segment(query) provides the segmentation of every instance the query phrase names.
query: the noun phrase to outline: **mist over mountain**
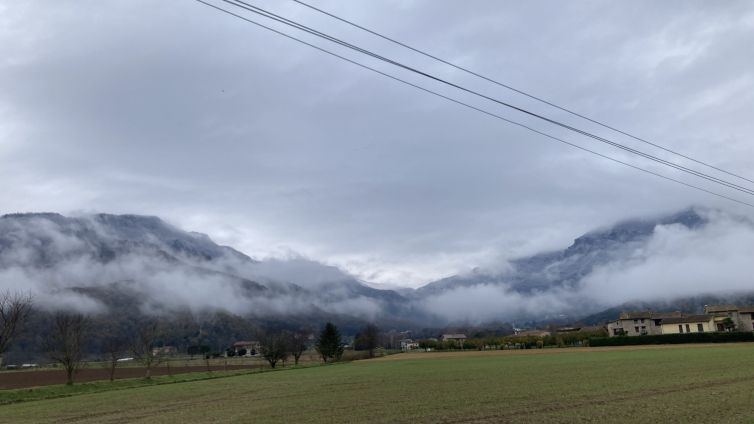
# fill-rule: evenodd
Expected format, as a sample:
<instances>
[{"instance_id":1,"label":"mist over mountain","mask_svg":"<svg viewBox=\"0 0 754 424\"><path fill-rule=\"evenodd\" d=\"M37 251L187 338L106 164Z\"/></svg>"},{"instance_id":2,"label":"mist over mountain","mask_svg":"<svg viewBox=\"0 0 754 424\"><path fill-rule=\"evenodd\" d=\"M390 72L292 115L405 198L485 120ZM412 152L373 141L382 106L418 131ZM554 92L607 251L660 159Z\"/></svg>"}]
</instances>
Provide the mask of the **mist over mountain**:
<instances>
[{"instance_id":1,"label":"mist over mountain","mask_svg":"<svg viewBox=\"0 0 754 424\"><path fill-rule=\"evenodd\" d=\"M55 213L6 215L0 218L0 279L2 287L31 291L41 306L47 309L73 308L93 313L102 312L111 306L113 297L128 299L143 313L168 313L186 309L195 313L220 310L244 316L269 317L290 317L315 316L321 314L351 316L367 319L398 311L394 308L403 298L395 292L378 290L365 286L336 268L301 258L259 262L229 247L217 245L205 234L183 231L155 217L101 214L69 218Z\"/></svg>"},{"instance_id":2,"label":"mist over mountain","mask_svg":"<svg viewBox=\"0 0 754 424\"><path fill-rule=\"evenodd\" d=\"M609 228L596 230L576 238L570 246L565 249L511 260L506 272L492 273L477 269L470 274L453 276L421 287L419 291L426 294L436 293L461 287L468 287L484 284L504 284L515 292L528 294L560 288L578 288L579 283L597 267L608 263L623 260L631 250L640 249L653 236L657 226L679 225L690 230L696 230L708 221L692 208L672 215L653 219L633 220L619 223Z\"/></svg>"},{"instance_id":3,"label":"mist over mountain","mask_svg":"<svg viewBox=\"0 0 754 424\"><path fill-rule=\"evenodd\" d=\"M674 300L680 299L680 304L694 296L702 296L697 299L739 299L754 290L750 276L754 269L750 253L754 247L754 225L749 221L718 211L691 208L671 215L625 221L608 228L597 229L579 237L565 249L512 260L500 267L503 271L476 269L471 273L449 277L429 284L417 290L416 296L427 310L444 310L448 319L477 321L494 318L513 320L576 320L608 308L627 309L640 305L679 309Z\"/></svg>"},{"instance_id":4,"label":"mist over mountain","mask_svg":"<svg viewBox=\"0 0 754 424\"><path fill-rule=\"evenodd\" d=\"M483 269L433 282L419 289L381 290L358 280L335 267L299 257L258 261L230 247L216 244L205 234L184 231L154 216L100 214L70 217L52 213L11 214L0 217L0 287L32 292L39 307L47 310L74 309L95 314L125 307L138 314L212 313L217 311L255 319L306 322L332 318L350 322L378 321L401 325L443 325L492 321L575 320L607 309L654 303L672 308L676 299L687 299L733 298L752 291L750 253L754 244L754 227L749 221L717 211L689 209L668 216L631 220L584 234L562 250L507 260L493 271Z\"/></svg>"}]
</instances>

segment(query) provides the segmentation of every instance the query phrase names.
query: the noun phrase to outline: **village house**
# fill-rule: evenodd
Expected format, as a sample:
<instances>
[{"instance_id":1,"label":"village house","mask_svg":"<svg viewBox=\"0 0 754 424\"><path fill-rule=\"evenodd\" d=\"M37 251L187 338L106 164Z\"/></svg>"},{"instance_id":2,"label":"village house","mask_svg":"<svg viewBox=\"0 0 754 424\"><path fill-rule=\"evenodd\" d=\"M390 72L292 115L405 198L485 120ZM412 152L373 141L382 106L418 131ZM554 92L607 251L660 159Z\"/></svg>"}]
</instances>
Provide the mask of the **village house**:
<instances>
[{"instance_id":1,"label":"village house","mask_svg":"<svg viewBox=\"0 0 754 424\"><path fill-rule=\"evenodd\" d=\"M162 356L173 355L177 354L178 350L175 346L163 346L161 347L156 347L152 349L152 356Z\"/></svg>"},{"instance_id":2,"label":"village house","mask_svg":"<svg viewBox=\"0 0 754 424\"><path fill-rule=\"evenodd\" d=\"M680 312L661 313L648 311L641 311L637 312L625 312L621 313L618 319L607 324L608 336L618 336L623 335L630 336L662 334L661 323L663 319L683 316Z\"/></svg>"},{"instance_id":3,"label":"village house","mask_svg":"<svg viewBox=\"0 0 754 424\"><path fill-rule=\"evenodd\" d=\"M663 319L661 323L661 334L674 334L712 332L716 331L714 323L713 316L704 314L702 315L689 315L681 317L675 317Z\"/></svg>"},{"instance_id":4,"label":"village house","mask_svg":"<svg viewBox=\"0 0 754 424\"><path fill-rule=\"evenodd\" d=\"M720 305L705 305L703 314L684 314L680 312L656 312L646 311L621 313L618 319L609 323L607 327L609 336L629 336L690 333L736 331L754 331L754 306Z\"/></svg>"},{"instance_id":5,"label":"village house","mask_svg":"<svg viewBox=\"0 0 754 424\"><path fill-rule=\"evenodd\" d=\"M407 338L408 339L404 339L400 340L400 347L402 351L408 351L416 349L420 348L419 347L419 343L414 341L414 340Z\"/></svg>"},{"instance_id":6,"label":"village house","mask_svg":"<svg viewBox=\"0 0 754 424\"><path fill-rule=\"evenodd\" d=\"M754 331L754 306L747 306L741 307L734 305L705 305L705 314L713 315L714 317L716 331L725 331L725 326L724 322L726 318L730 318L738 331Z\"/></svg>"},{"instance_id":7,"label":"village house","mask_svg":"<svg viewBox=\"0 0 754 424\"><path fill-rule=\"evenodd\" d=\"M445 342L445 341L454 342L460 347L462 347L464 342L467 338L468 337L464 334L460 333L454 333L450 334L443 334L440 339L441 340Z\"/></svg>"},{"instance_id":8,"label":"village house","mask_svg":"<svg viewBox=\"0 0 754 424\"><path fill-rule=\"evenodd\" d=\"M255 355L259 352L260 347L260 343L257 341L237 341L231 346L237 356L247 356L247 357Z\"/></svg>"}]
</instances>

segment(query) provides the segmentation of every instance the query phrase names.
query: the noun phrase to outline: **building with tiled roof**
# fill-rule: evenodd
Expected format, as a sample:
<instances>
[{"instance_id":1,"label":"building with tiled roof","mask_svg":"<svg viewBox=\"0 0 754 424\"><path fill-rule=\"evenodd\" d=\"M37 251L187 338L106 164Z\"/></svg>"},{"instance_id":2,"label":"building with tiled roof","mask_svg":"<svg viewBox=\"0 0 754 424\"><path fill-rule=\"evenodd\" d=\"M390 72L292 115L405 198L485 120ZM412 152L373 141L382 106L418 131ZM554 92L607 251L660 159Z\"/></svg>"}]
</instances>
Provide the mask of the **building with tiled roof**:
<instances>
[{"instance_id":1,"label":"building with tiled roof","mask_svg":"<svg viewBox=\"0 0 754 424\"><path fill-rule=\"evenodd\" d=\"M643 311L625 312L621 313L618 319L609 323L607 327L609 336L631 336L723 331L754 331L754 306L740 306L732 305L705 305L704 314L684 314L680 312L665 312ZM730 327L732 321L733 328Z\"/></svg>"}]
</instances>

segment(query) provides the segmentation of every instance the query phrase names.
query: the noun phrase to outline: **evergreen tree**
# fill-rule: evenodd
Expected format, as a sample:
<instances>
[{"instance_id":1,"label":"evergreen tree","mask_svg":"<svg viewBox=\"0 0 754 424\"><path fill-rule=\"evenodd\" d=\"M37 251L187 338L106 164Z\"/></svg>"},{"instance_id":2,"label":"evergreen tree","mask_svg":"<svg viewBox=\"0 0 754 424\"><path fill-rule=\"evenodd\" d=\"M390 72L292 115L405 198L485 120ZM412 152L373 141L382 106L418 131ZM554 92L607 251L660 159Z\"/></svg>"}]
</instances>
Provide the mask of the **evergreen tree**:
<instances>
[{"instance_id":1,"label":"evergreen tree","mask_svg":"<svg viewBox=\"0 0 754 424\"><path fill-rule=\"evenodd\" d=\"M339 360L343 353L343 348L340 334L336 326L330 322L327 322L318 339L316 345L316 350L321 356L324 362Z\"/></svg>"}]
</instances>

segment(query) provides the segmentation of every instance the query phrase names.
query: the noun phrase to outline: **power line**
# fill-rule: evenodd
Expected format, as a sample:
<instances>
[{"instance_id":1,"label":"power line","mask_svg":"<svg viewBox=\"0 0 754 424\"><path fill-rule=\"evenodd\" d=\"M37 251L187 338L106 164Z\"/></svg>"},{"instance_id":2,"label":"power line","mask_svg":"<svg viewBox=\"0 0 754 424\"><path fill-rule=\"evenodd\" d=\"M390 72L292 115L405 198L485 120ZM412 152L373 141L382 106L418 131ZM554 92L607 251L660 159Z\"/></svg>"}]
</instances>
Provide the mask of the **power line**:
<instances>
[{"instance_id":1,"label":"power line","mask_svg":"<svg viewBox=\"0 0 754 424\"><path fill-rule=\"evenodd\" d=\"M404 84L489 116L541 135L550 139L628 167L705 193L743 205L754 208L754 204L750 203L691 184L658 173L620 160L575 144L551 134L546 133L529 126L464 102L442 94L394 76L358 62L273 28L203 0L195 0L198 2L217 10L302 44L337 58Z\"/></svg>"},{"instance_id":2,"label":"power line","mask_svg":"<svg viewBox=\"0 0 754 424\"><path fill-rule=\"evenodd\" d=\"M331 13L300 0L293 0L294 2L354 27L432 59L452 67L456 69L487 81L537 101L555 108L572 115L583 119L641 142L718 171L738 178L754 184L754 180L726 170L684 154L612 126L606 123L579 113L573 110L559 105L545 99L509 85L431 54L373 30Z\"/></svg>"},{"instance_id":3,"label":"power line","mask_svg":"<svg viewBox=\"0 0 754 424\"><path fill-rule=\"evenodd\" d=\"M224 2L295 28L385 62L460 90L536 118L591 138L601 142L667 166L695 176L733 189L754 196L754 190L666 160L624 145L528 110L459 85L370 51L289 19L273 13L254 5L248 3L242 0L222 0Z\"/></svg>"}]
</instances>

